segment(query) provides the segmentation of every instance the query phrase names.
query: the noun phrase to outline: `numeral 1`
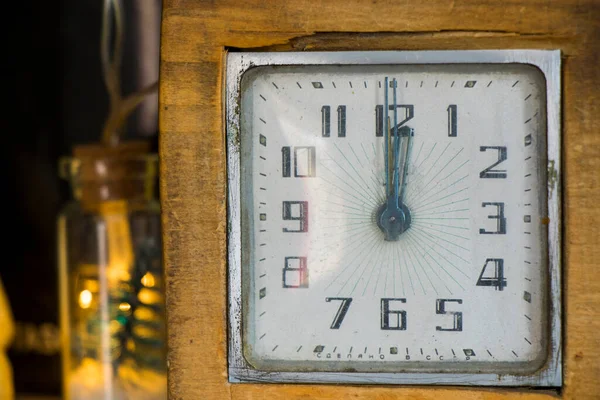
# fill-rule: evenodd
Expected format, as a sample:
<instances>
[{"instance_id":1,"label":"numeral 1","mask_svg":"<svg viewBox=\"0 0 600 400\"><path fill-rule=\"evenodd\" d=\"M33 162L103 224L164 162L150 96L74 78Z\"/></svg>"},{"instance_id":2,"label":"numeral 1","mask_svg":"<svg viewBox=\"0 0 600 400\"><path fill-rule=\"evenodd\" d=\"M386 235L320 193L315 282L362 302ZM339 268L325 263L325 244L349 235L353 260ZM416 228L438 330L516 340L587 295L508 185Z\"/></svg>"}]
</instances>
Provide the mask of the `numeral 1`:
<instances>
[{"instance_id":1,"label":"numeral 1","mask_svg":"<svg viewBox=\"0 0 600 400\"><path fill-rule=\"evenodd\" d=\"M448 115L448 136L451 137L457 137L457 105L449 105L447 109Z\"/></svg>"},{"instance_id":2,"label":"numeral 1","mask_svg":"<svg viewBox=\"0 0 600 400\"><path fill-rule=\"evenodd\" d=\"M345 105L341 105L337 107L338 119L338 137L345 137L346 135L346 107Z\"/></svg>"},{"instance_id":3,"label":"numeral 1","mask_svg":"<svg viewBox=\"0 0 600 400\"><path fill-rule=\"evenodd\" d=\"M322 136L325 137L330 137L330 111L331 107L327 105L323 105L321 109L322 119Z\"/></svg>"}]
</instances>

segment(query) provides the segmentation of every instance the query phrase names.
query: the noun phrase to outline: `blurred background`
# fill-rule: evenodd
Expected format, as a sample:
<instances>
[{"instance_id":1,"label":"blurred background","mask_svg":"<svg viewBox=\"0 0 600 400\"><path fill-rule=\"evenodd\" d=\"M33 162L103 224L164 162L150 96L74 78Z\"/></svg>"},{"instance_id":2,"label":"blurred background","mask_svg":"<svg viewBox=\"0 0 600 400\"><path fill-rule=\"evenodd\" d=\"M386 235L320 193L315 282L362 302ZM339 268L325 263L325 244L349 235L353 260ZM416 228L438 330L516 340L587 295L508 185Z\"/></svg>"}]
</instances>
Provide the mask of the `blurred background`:
<instances>
[{"instance_id":1,"label":"blurred background","mask_svg":"<svg viewBox=\"0 0 600 400\"><path fill-rule=\"evenodd\" d=\"M4 285L15 323L15 336L8 353L13 370L16 399L37 396L61 398L61 375L57 251L57 215L71 196L68 183L57 176L59 157L70 155L74 145L98 142L109 110L109 97L103 80L100 50L103 0L71 0L53 1L36 0L11 3L16 12L6 16L12 20L11 30L5 41L8 70L4 84L10 94L3 120L7 125L4 129L5 144L1 148L2 175L5 210L5 262L0 265L0 277ZM120 77L123 95L130 94L158 80L161 0L122 0L123 20L123 58ZM126 121L124 135L126 139L148 138L155 152L157 145L157 97L155 93L147 97Z\"/></svg>"}]
</instances>

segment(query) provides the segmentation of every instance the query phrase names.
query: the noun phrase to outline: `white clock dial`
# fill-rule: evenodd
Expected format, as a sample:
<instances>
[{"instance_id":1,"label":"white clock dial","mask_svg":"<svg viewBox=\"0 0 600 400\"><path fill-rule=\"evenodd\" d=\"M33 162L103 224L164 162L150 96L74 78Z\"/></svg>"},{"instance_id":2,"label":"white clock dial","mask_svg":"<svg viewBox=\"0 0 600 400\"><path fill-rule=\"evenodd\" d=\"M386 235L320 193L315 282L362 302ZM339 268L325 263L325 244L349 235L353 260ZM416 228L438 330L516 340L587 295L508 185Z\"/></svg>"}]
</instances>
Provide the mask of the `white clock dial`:
<instances>
[{"instance_id":1,"label":"white clock dial","mask_svg":"<svg viewBox=\"0 0 600 400\"><path fill-rule=\"evenodd\" d=\"M546 89L543 75L534 67L523 65L464 65L259 67L245 74L241 87L241 159L243 340L245 357L252 366L262 370L315 371L434 371L451 368L455 371L529 371L540 367L547 355L548 283L546 213Z\"/></svg>"}]
</instances>

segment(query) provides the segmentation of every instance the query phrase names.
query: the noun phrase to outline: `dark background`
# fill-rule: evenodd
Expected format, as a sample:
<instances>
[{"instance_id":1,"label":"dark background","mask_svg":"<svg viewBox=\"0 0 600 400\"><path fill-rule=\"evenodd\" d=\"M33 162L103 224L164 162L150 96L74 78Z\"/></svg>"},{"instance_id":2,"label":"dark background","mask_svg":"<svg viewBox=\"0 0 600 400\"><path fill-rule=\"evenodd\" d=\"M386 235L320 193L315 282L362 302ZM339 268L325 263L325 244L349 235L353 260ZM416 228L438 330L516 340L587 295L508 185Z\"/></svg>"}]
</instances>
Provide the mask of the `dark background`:
<instances>
[{"instance_id":1,"label":"dark background","mask_svg":"<svg viewBox=\"0 0 600 400\"><path fill-rule=\"evenodd\" d=\"M69 186L57 176L58 158L69 155L74 145L99 141L109 104L101 70L100 43L103 0L65 0L59 1L35 0L26 2L12 2L13 10L5 15L5 52L8 66L3 86L8 89L5 104L2 153L0 157L4 200L4 241L5 261L0 266L0 275L7 293L16 325L16 336L9 353L13 368L15 388L18 393L61 394L60 338L58 328L57 266L56 259L56 216L70 198ZM160 24L160 0L122 0L125 24L123 62L121 74L123 94L128 94L155 81L158 76L158 56ZM157 126L157 97L149 96L127 122L126 138L148 137L156 150Z\"/></svg>"}]
</instances>

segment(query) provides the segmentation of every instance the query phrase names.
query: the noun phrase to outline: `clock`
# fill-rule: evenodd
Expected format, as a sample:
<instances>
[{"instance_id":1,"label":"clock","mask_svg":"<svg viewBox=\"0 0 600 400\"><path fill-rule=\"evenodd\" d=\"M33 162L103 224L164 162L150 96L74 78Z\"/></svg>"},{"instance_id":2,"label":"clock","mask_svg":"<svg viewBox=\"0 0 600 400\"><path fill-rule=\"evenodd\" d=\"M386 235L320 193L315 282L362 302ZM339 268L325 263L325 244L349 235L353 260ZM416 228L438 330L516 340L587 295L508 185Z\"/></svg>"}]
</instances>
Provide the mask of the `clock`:
<instances>
[{"instance_id":1,"label":"clock","mask_svg":"<svg viewBox=\"0 0 600 400\"><path fill-rule=\"evenodd\" d=\"M281 53L231 53L227 55L226 94L228 173L229 381L397 384L438 384L520 386L561 386L560 299L560 199L555 185L559 177L560 55L558 51L497 50L493 51L404 51Z\"/></svg>"}]
</instances>

